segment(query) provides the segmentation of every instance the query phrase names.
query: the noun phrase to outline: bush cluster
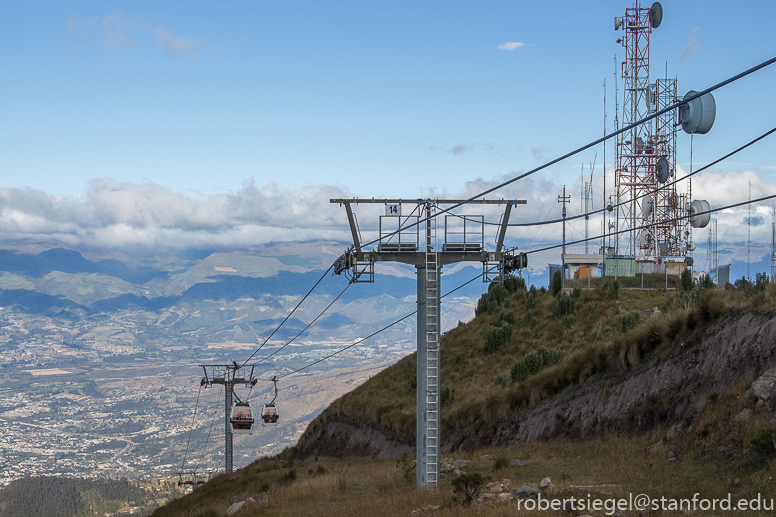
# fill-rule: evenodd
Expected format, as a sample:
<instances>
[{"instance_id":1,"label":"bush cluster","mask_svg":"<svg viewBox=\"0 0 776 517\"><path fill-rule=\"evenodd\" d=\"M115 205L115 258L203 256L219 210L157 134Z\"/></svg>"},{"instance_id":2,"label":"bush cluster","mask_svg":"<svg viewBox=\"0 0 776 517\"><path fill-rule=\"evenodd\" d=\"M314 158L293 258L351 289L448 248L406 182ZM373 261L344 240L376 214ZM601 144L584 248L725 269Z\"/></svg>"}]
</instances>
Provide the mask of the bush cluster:
<instances>
[{"instance_id":1,"label":"bush cluster","mask_svg":"<svg viewBox=\"0 0 776 517\"><path fill-rule=\"evenodd\" d=\"M621 329L622 333L627 333L631 329L637 326L643 322L643 317L639 312L634 310L624 315L621 320Z\"/></svg>"},{"instance_id":2,"label":"bush cluster","mask_svg":"<svg viewBox=\"0 0 776 517\"><path fill-rule=\"evenodd\" d=\"M526 291L526 284L524 279L519 277L509 276L504 280L504 285L506 289L509 293L514 293L520 291Z\"/></svg>"},{"instance_id":3,"label":"bush cluster","mask_svg":"<svg viewBox=\"0 0 776 517\"><path fill-rule=\"evenodd\" d=\"M750 440L750 449L755 451L764 456L771 456L776 454L776 430L772 428L764 428L759 431L755 437Z\"/></svg>"},{"instance_id":4,"label":"bush cluster","mask_svg":"<svg viewBox=\"0 0 776 517\"><path fill-rule=\"evenodd\" d=\"M509 298L509 293L502 283L491 283L488 289L488 292L483 294L478 301L475 311L475 315L488 314L492 314L496 312L506 303Z\"/></svg>"},{"instance_id":5,"label":"bush cluster","mask_svg":"<svg viewBox=\"0 0 776 517\"><path fill-rule=\"evenodd\" d=\"M734 287L738 290L743 292L746 294L753 294L765 291L768 284L768 275L764 272L756 273L754 284L744 276L734 282Z\"/></svg>"},{"instance_id":6,"label":"bush cluster","mask_svg":"<svg viewBox=\"0 0 776 517\"><path fill-rule=\"evenodd\" d=\"M486 350L489 354L506 348L511 337L513 328L511 324L506 323L501 325L488 327L486 339Z\"/></svg>"},{"instance_id":7,"label":"bush cluster","mask_svg":"<svg viewBox=\"0 0 776 517\"><path fill-rule=\"evenodd\" d=\"M499 319L497 325L488 327L486 338L486 352L491 353L507 348L512 335L513 327L515 320L513 312L504 307L499 314Z\"/></svg>"},{"instance_id":8,"label":"bush cluster","mask_svg":"<svg viewBox=\"0 0 776 517\"><path fill-rule=\"evenodd\" d=\"M562 289L563 284L563 280L560 271L555 271L551 280L551 292L553 296L558 296Z\"/></svg>"},{"instance_id":9,"label":"bush cluster","mask_svg":"<svg viewBox=\"0 0 776 517\"><path fill-rule=\"evenodd\" d=\"M575 310L575 297L561 293L557 296L554 311L554 315L559 318L569 315L573 315Z\"/></svg>"},{"instance_id":10,"label":"bush cluster","mask_svg":"<svg viewBox=\"0 0 776 517\"><path fill-rule=\"evenodd\" d=\"M485 480L480 473L466 473L458 476L452 480L452 487L454 492L461 495L463 499L463 503L469 505L477 498L485 482Z\"/></svg>"},{"instance_id":11,"label":"bush cluster","mask_svg":"<svg viewBox=\"0 0 776 517\"><path fill-rule=\"evenodd\" d=\"M524 355L512 365L511 376L512 382L520 382L548 367L558 363L563 359L563 352L556 348L549 348L542 346Z\"/></svg>"}]
</instances>

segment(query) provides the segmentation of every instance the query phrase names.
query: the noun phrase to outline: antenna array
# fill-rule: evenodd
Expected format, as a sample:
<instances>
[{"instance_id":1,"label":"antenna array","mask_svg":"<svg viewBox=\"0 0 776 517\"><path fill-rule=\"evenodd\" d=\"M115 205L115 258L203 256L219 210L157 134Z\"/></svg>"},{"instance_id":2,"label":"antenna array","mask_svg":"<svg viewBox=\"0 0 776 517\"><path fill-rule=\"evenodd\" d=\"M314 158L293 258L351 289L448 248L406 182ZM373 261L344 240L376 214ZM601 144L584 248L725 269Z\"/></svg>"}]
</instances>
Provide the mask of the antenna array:
<instances>
[{"instance_id":1,"label":"antenna array","mask_svg":"<svg viewBox=\"0 0 776 517\"><path fill-rule=\"evenodd\" d=\"M674 183L658 190L676 168L676 134L675 113L667 112L650 122L620 135L616 143L616 157L615 184L618 204L615 227L624 232L621 239L616 239L615 252L654 262L656 272L659 257L676 257L683 261L687 252L685 223L676 219L686 210L689 198L688 194L679 194ZM625 36L616 40L626 49L626 58L621 64L621 76L625 82L623 101L623 124L628 125L652 113L658 112L677 100L677 80L665 78L650 82L650 37L653 29L659 26L662 19L662 8L657 1L651 8L634 7L626 10L625 18L615 18L615 29L624 28ZM648 209L635 201L638 197L657 191ZM657 174L659 161L667 168L662 177ZM648 230L641 230L637 236L635 228L651 224Z\"/></svg>"}]
</instances>

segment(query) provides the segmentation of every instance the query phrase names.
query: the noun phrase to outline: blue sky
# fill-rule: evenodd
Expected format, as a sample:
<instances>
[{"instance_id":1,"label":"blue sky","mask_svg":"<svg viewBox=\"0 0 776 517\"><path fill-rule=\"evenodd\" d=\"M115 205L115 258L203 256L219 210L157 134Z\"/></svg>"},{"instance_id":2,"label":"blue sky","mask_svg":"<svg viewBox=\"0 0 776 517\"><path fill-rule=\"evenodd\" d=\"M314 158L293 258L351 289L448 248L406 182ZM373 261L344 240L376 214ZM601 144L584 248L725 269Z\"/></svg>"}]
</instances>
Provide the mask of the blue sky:
<instances>
[{"instance_id":1,"label":"blue sky","mask_svg":"<svg viewBox=\"0 0 776 517\"><path fill-rule=\"evenodd\" d=\"M107 192L121 192L122 203L146 210L149 188L170 211L170 199L189 204L187 211L198 211L198 203L225 206L250 190L285 199L325 199L310 205L334 225L343 221L338 207L328 207L329 193L368 197L456 196L517 174L600 136L603 130L603 80L608 84L609 131L614 115L614 54L622 61L625 50L615 43L613 16L622 16L631 2L391 2L232 2L228 6L197 2L116 2L17 2L5 6L0 33L0 67L4 70L0 99L0 167L5 195L3 235L83 236L86 225L93 236L106 216L91 202ZM652 75L677 77L680 95L691 89L702 89L776 55L770 25L776 14L774 2L750 2L744 9L725 2L664 2L664 23L652 33ZM711 133L694 138L693 158L696 165L713 159L776 125L776 65L714 93L719 111ZM754 180L753 195L775 193L776 144L769 140L712 170L718 175L692 189L717 202L741 200L740 186ZM580 165L595 160L601 170L603 148L584 152L504 194L530 199L523 218L543 218L563 185L578 182ZM28 213L10 200L20 189L55 211L84 212L69 225L52 227L41 213ZM139 242L138 227L127 207L109 218L117 225L101 243ZM261 242L281 238L285 227L270 217L246 232L244 216L230 231ZM679 163L689 170L690 136L679 134ZM721 233L729 243L740 242L735 218ZM763 224L755 238L770 246L770 224ZM172 212L166 235L181 217ZM513 236L522 243L532 238L528 233ZM332 225L328 237L340 235Z\"/></svg>"}]
</instances>

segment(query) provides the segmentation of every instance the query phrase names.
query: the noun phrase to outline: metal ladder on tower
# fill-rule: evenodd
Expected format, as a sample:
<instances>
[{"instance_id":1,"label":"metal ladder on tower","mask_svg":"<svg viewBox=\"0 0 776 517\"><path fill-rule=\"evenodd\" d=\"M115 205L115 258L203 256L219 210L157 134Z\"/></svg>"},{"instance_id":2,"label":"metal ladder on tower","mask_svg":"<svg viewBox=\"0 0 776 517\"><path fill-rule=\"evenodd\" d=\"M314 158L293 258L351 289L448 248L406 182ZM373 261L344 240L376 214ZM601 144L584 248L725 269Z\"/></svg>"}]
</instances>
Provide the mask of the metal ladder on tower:
<instances>
[{"instance_id":1,"label":"metal ladder on tower","mask_svg":"<svg viewBox=\"0 0 776 517\"><path fill-rule=\"evenodd\" d=\"M426 343L427 365L426 423L427 427L426 456L427 460L426 467L427 486L434 487L438 486L439 480L439 381L439 328L440 318L439 295L439 271L436 238L436 221L433 204L428 203L427 210L425 264L426 284Z\"/></svg>"}]
</instances>

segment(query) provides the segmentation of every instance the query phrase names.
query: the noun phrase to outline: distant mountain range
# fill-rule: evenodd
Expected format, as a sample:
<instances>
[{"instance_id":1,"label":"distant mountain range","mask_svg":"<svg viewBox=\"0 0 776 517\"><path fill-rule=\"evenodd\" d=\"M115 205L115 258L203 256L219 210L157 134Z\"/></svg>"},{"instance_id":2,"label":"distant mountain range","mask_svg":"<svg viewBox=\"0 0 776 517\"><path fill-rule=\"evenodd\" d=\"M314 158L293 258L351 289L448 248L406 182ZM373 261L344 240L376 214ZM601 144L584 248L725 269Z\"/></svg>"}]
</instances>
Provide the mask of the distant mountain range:
<instances>
[{"instance_id":1,"label":"distant mountain range","mask_svg":"<svg viewBox=\"0 0 776 517\"><path fill-rule=\"evenodd\" d=\"M129 253L109 250L77 250L54 244L5 243L0 244L0 304L34 315L63 317L72 321L122 311L142 311L145 323L162 331L167 337L188 340L254 342L271 330L316 282L346 245L333 242L292 243L237 250L191 250ZM415 279L413 269L390 265L378 270L375 283L352 285L332 312L320 319L309 332L358 335L364 325L370 329L414 310ZM347 285L345 277L325 278L306 303L286 324L277 337L281 339L296 334ZM457 302L443 304L446 328L473 316L474 300L484 289L480 282L476 282L456 293ZM451 289L477 275L475 268L464 269L443 277L443 286Z\"/></svg>"}]
</instances>

